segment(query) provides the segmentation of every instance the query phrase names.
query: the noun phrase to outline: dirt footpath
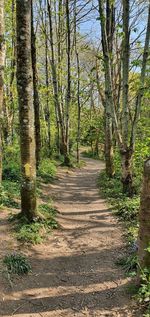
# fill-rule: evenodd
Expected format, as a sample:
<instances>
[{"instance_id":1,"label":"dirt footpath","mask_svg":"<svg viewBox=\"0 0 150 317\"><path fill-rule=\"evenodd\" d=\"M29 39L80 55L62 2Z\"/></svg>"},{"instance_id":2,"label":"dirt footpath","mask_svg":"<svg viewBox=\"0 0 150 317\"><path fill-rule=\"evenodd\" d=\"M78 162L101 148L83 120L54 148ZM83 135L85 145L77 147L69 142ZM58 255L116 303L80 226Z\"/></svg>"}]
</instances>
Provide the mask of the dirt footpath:
<instances>
[{"instance_id":1,"label":"dirt footpath","mask_svg":"<svg viewBox=\"0 0 150 317\"><path fill-rule=\"evenodd\" d=\"M59 171L58 176L58 180L52 185L43 185L43 194L50 198L52 196L56 206L60 212L58 219L61 226L60 230L54 231L53 235L49 237L45 244L38 245L24 250L29 257L32 265L33 272L28 276L15 279L12 286L3 278L1 278L2 288L1 297L0 316L31 317L69 317L73 316L80 317L100 317L98 316L109 317L141 317L134 309L134 304L127 293L127 289L129 282L121 268L115 265L116 260L124 251L124 245L122 235L122 231L105 202L100 196L96 184L100 169L104 168L103 164L98 161L90 159L86 159L86 165L83 169L79 169L72 171ZM6 239L6 249L8 242Z\"/></svg>"}]
</instances>

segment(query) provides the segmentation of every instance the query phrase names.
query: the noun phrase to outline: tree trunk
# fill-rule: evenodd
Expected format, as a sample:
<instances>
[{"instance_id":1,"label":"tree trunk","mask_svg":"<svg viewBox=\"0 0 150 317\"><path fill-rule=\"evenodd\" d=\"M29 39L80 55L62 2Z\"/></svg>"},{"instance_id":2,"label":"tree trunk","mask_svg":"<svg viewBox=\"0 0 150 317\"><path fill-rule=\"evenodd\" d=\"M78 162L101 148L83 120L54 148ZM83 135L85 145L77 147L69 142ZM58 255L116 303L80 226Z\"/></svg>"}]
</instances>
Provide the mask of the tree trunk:
<instances>
[{"instance_id":1,"label":"tree trunk","mask_svg":"<svg viewBox=\"0 0 150 317\"><path fill-rule=\"evenodd\" d=\"M49 97L49 81L48 58L48 42L47 25L47 11L46 0L45 1L45 12L44 16L45 32L44 37L45 35L45 75L46 93L46 99L45 116L45 120L47 124L48 134L48 143L47 141L48 149L48 156L51 157L51 123L51 115L50 110ZM57 118L57 115L56 116Z\"/></svg>"},{"instance_id":2,"label":"tree trunk","mask_svg":"<svg viewBox=\"0 0 150 317\"><path fill-rule=\"evenodd\" d=\"M110 13L110 3L108 0L107 3L106 9L107 17L106 15L107 20L107 24L104 23L105 19L104 8L103 3L99 0L99 11L101 24L102 40L103 55L104 59L105 73L105 105L104 103L105 109L105 148L106 168L106 172L109 177L113 177L115 173L113 161L113 151L112 130L112 108L114 108L114 104L112 88L112 77L110 56L112 52L112 45L113 35L111 32L110 28L110 24L111 24L109 20L111 16Z\"/></svg>"},{"instance_id":3,"label":"tree trunk","mask_svg":"<svg viewBox=\"0 0 150 317\"><path fill-rule=\"evenodd\" d=\"M17 36L17 79L18 99L19 107L20 129L21 164L22 179L21 186L21 210L22 214L26 216L30 222L37 216L36 201L36 168L35 145L34 115L33 98L33 86L32 71L31 48L31 0L17 0L16 3Z\"/></svg>"},{"instance_id":4,"label":"tree trunk","mask_svg":"<svg viewBox=\"0 0 150 317\"><path fill-rule=\"evenodd\" d=\"M33 13L33 1L31 1L31 8L32 12L31 19L31 47L32 61L33 79L33 83L34 101L34 107L35 125L35 134L36 152L36 167L38 168L40 160L41 139L40 132L40 103L38 91L38 79L37 66L36 47L36 40L34 28Z\"/></svg>"},{"instance_id":5,"label":"tree trunk","mask_svg":"<svg viewBox=\"0 0 150 317\"><path fill-rule=\"evenodd\" d=\"M67 86L66 105L66 134L65 138L66 142L67 151L65 154L64 161L65 165L70 165L69 150L69 114L70 110L71 94L71 63L70 59L71 51L71 41L70 34L71 36L70 23L70 17L69 6L69 2L70 1L66 0L66 22L67 40Z\"/></svg>"},{"instance_id":6,"label":"tree trunk","mask_svg":"<svg viewBox=\"0 0 150 317\"><path fill-rule=\"evenodd\" d=\"M133 151L130 149L125 150L127 151L122 151L121 153L121 157L122 175L122 179L123 189L123 193L129 196L130 197L132 197L133 193L133 180L132 171L132 167Z\"/></svg>"},{"instance_id":7,"label":"tree trunk","mask_svg":"<svg viewBox=\"0 0 150 317\"><path fill-rule=\"evenodd\" d=\"M70 162L69 157L69 150L68 145L66 142L65 127L62 112L61 106L59 101L58 90L58 81L56 67L55 56L53 38L53 29L52 18L51 1L49 0L47 1L47 5L49 20L50 37L51 55L51 63L52 77L54 96L54 101L56 112L57 113L58 113L60 127L61 137L62 147L64 158L64 163L65 165L69 165Z\"/></svg>"},{"instance_id":8,"label":"tree trunk","mask_svg":"<svg viewBox=\"0 0 150 317\"><path fill-rule=\"evenodd\" d=\"M77 126L77 162L79 165L80 161L80 145L81 123L81 112L80 95L80 63L78 50L77 43L77 11L76 9L77 5L77 1L75 0L74 3L74 34L75 50L76 60L77 78L77 101L78 109Z\"/></svg>"},{"instance_id":9,"label":"tree trunk","mask_svg":"<svg viewBox=\"0 0 150 317\"><path fill-rule=\"evenodd\" d=\"M124 145L126 146L128 145L129 127L129 113L128 109L129 95L129 69L130 49L130 40L129 21L129 20L130 0L123 0L123 29L124 35L123 39L122 66L122 132Z\"/></svg>"},{"instance_id":10,"label":"tree trunk","mask_svg":"<svg viewBox=\"0 0 150 317\"><path fill-rule=\"evenodd\" d=\"M114 162L114 155L112 139L112 121L110 116L109 113L106 113L105 120L105 155L106 169L106 173L109 178L111 178L113 177L115 173Z\"/></svg>"},{"instance_id":11,"label":"tree trunk","mask_svg":"<svg viewBox=\"0 0 150 317\"><path fill-rule=\"evenodd\" d=\"M146 161L144 165L144 170L143 185L141 195L141 200L139 218L140 225L139 229L138 246L138 253L140 266L143 268L145 267L149 268L150 266L150 252L146 252L148 251L146 250L150 245L150 156Z\"/></svg>"},{"instance_id":12,"label":"tree trunk","mask_svg":"<svg viewBox=\"0 0 150 317\"><path fill-rule=\"evenodd\" d=\"M5 47L4 30L5 29L4 22L4 0L1 0L0 3L0 184L2 180L2 124L1 119L2 113L3 103L4 97L3 99L4 93L4 74L5 56Z\"/></svg>"},{"instance_id":13,"label":"tree trunk","mask_svg":"<svg viewBox=\"0 0 150 317\"><path fill-rule=\"evenodd\" d=\"M16 59L16 37L15 33L16 28L15 21L15 0L12 0L12 40L11 47L12 51L11 56L11 65L10 84L9 90L10 108L10 112L9 117L10 119L8 125L8 137L6 141L7 143L9 137L11 139L11 143L13 143L14 129L14 115L15 111L14 94L14 89L13 85L15 78Z\"/></svg>"}]
</instances>

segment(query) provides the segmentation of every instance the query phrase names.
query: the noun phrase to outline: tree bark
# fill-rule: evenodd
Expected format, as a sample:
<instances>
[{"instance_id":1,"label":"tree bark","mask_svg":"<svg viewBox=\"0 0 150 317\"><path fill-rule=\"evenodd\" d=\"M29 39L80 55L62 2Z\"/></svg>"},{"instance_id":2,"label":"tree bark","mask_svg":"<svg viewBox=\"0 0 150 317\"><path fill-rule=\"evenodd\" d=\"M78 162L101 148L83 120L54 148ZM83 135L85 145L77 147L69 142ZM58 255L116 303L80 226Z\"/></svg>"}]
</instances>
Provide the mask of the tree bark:
<instances>
[{"instance_id":1,"label":"tree bark","mask_svg":"<svg viewBox=\"0 0 150 317\"><path fill-rule=\"evenodd\" d=\"M0 3L0 184L2 180L2 113L4 98L4 74L5 56L5 43L4 32L5 28L4 21L4 0L1 0Z\"/></svg>"},{"instance_id":2,"label":"tree bark","mask_svg":"<svg viewBox=\"0 0 150 317\"><path fill-rule=\"evenodd\" d=\"M123 41L122 47L123 45L122 62L123 66L122 67L122 87L123 85L122 92L122 105L123 109L122 118L122 127L123 141L125 146L129 145L128 144L129 128L128 130L129 118L129 113L128 108L129 110L128 104L129 100L129 64L130 50L130 46L129 42L130 40L129 23L129 0L123 0L123 30L124 34Z\"/></svg>"},{"instance_id":3,"label":"tree bark","mask_svg":"<svg viewBox=\"0 0 150 317\"><path fill-rule=\"evenodd\" d=\"M101 1L99 0L99 11L101 23L102 43L104 61L105 71L105 101L104 105L105 107L105 148L106 168L106 172L109 177L113 177L115 173L113 159L113 150L112 129L112 115L111 110L114 106L112 89L111 70L110 62L109 58L112 48L112 34L110 34L110 26L108 22L108 15L110 14L110 10L108 9L109 3L109 1L107 1L107 25L105 25L105 18L103 5Z\"/></svg>"},{"instance_id":4,"label":"tree bark","mask_svg":"<svg viewBox=\"0 0 150 317\"><path fill-rule=\"evenodd\" d=\"M133 183L132 166L133 153L132 149L127 149L126 151L122 151L121 154L121 161L122 173L122 177L123 193L129 196L130 197L132 197L133 193Z\"/></svg>"},{"instance_id":5,"label":"tree bark","mask_svg":"<svg viewBox=\"0 0 150 317\"><path fill-rule=\"evenodd\" d=\"M114 155L112 139L112 121L110 115L110 113L106 113L105 118L105 156L106 168L106 172L108 177L111 178L113 177L115 173L114 162Z\"/></svg>"},{"instance_id":6,"label":"tree bark","mask_svg":"<svg viewBox=\"0 0 150 317\"><path fill-rule=\"evenodd\" d=\"M55 56L54 52L53 33L52 14L51 5L51 1L49 0L47 0L48 13L49 17L50 36L51 55L51 62L52 78L54 94L54 99L55 109L57 110L58 114L60 127L61 137L62 147L64 158L64 163L65 165L69 165L70 164L69 155L69 148L67 143L66 142L67 137L66 136L65 130L65 126L62 113L61 106L59 101L58 90L58 84L56 68Z\"/></svg>"},{"instance_id":7,"label":"tree bark","mask_svg":"<svg viewBox=\"0 0 150 317\"><path fill-rule=\"evenodd\" d=\"M46 93L46 102L45 115L45 119L47 124L48 134L48 155L50 158L51 154L51 115L50 111L49 96L49 81L48 58L48 42L47 25L47 11L46 0L45 1L45 15L44 19L45 31L44 37L45 35L45 75ZM57 119L57 114L56 117Z\"/></svg>"},{"instance_id":8,"label":"tree bark","mask_svg":"<svg viewBox=\"0 0 150 317\"><path fill-rule=\"evenodd\" d=\"M150 253L146 250L150 245L150 157L149 157L144 164L143 186L142 189L141 196L141 200L139 216L139 224L140 222L138 241L138 253L140 266L143 268L145 267L149 268L150 266Z\"/></svg>"},{"instance_id":9,"label":"tree bark","mask_svg":"<svg viewBox=\"0 0 150 317\"><path fill-rule=\"evenodd\" d=\"M18 99L19 107L20 129L20 136L21 158L21 171L22 175L21 188L21 211L28 219L30 221L37 217L36 198L36 168L35 145L35 139L34 118L33 95L33 84L32 71L31 48L31 0L16 0L16 10L17 32L17 81Z\"/></svg>"},{"instance_id":10,"label":"tree bark","mask_svg":"<svg viewBox=\"0 0 150 317\"><path fill-rule=\"evenodd\" d=\"M66 142L67 151L65 154L64 161L65 165L70 165L69 150L69 124L70 114L69 116L70 111L71 93L71 63L70 59L71 51L71 40L70 35L71 37L70 22L70 15L69 6L69 2L70 1L66 0L66 22L67 40L67 85L66 104Z\"/></svg>"},{"instance_id":11,"label":"tree bark","mask_svg":"<svg viewBox=\"0 0 150 317\"><path fill-rule=\"evenodd\" d=\"M34 103L34 108L35 126L35 135L36 153L36 166L38 170L38 168L40 161L41 140L40 131L40 103L38 89L38 80L37 65L36 46L36 38L34 29L33 12L33 1L31 0L31 45L32 63L33 77L33 81Z\"/></svg>"},{"instance_id":12,"label":"tree bark","mask_svg":"<svg viewBox=\"0 0 150 317\"><path fill-rule=\"evenodd\" d=\"M81 112L80 95L80 63L78 50L77 43L77 20L76 22L77 16L77 1L75 0L74 3L74 34L75 50L76 60L77 78L77 103L78 109L77 126L77 162L79 165L80 161L80 145L81 123Z\"/></svg>"},{"instance_id":13,"label":"tree bark","mask_svg":"<svg viewBox=\"0 0 150 317\"><path fill-rule=\"evenodd\" d=\"M8 130L8 136L9 138L9 133L10 131L11 141L13 144L14 130L14 119L15 109L14 98L13 85L15 77L16 59L16 37L15 12L15 0L12 0L12 42L11 47L12 51L11 60L11 68L10 81L10 85L9 90L10 90L9 94L10 100L10 113L9 115L10 119L8 125L9 125ZM8 139L7 137L7 141L8 143Z\"/></svg>"}]
</instances>

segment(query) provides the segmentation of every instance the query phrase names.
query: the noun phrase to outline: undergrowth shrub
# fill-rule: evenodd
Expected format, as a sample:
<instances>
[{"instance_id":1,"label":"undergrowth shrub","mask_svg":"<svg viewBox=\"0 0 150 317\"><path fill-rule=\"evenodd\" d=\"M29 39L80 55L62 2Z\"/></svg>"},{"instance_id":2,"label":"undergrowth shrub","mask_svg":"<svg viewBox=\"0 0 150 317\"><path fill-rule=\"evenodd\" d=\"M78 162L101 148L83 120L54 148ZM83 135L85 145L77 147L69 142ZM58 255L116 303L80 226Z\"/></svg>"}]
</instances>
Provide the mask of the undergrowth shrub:
<instances>
[{"instance_id":1,"label":"undergrowth shrub","mask_svg":"<svg viewBox=\"0 0 150 317\"><path fill-rule=\"evenodd\" d=\"M16 253L12 253L5 256L3 262L6 267L8 272L11 274L23 275L28 273L31 272L31 266L28 261L26 257L24 255Z\"/></svg>"},{"instance_id":2,"label":"undergrowth shrub","mask_svg":"<svg viewBox=\"0 0 150 317\"><path fill-rule=\"evenodd\" d=\"M117 201L116 207L117 209L116 213L122 220L129 221L137 220L138 212L139 212L140 202L140 197L139 197L136 196L131 199L132 198L125 197L122 199Z\"/></svg>"},{"instance_id":3,"label":"undergrowth shrub","mask_svg":"<svg viewBox=\"0 0 150 317\"><path fill-rule=\"evenodd\" d=\"M118 259L117 258L116 264L122 266L129 277L130 276L135 276L137 271L138 264L138 260L137 255L136 253L131 253L130 255L122 257Z\"/></svg>"},{"instance_id":4,"label":"undergrowth shrub","mask_svg":"<svg viewBox=\"0 0 150 317\"><path fill-rule=\"evenodd\" d=\"M10 180L14 182L15 181L20 181L21 177L20 162L20 156L19 145L17 144L13 144L15 145L9 145L5 150L4 148L3 165L3 179L6 180Z\"/></svg>"},{"instance_id":5,"label":"undergrowth shrub","mask_svg":"<svg viewBox=\"0 0 150 317\"><path fill-rule=\"evenodd\" d=\"M104 159L104 155L103 152L102 152L98 154L97 152L90 150L86 150L82 152L83 157L85 157L99 160L99 159L103 160Z\"/></svg>"},{"instance_id":6,"label":"undergrowth shrub","mask_svg":"<svg viewBox=\"0 0 150 317\"><path fill-rule=\"evenodd\" d=\"M57 164L53 161L49 159L43 159L40 164L38 172L38 176L40 176L43 180L43 181L47 183L52 181L56 175L57 170L56 165Z\"/></svg>"},{"instance_id":7,"label":"undergrowth shrub","mask_svg":"<svg viewBox=\"0 0 150 317\"><path fill-rule=\"evenodd\" d=\"M3 181L2 185L0 187L0 207L7 206L5 207L12 208L19 208L20 206L19 202L16 200L19 198L20 190L20 184L16 182L12 182L8 180L9 181Z\"/></svg>"},{"instance_id":8,"label":"undergrowth shrub","mask_svg":"<svg viewBox=\"0 0 150 317\"><path fill-rule=\"evenodd\" d=\"M10 221L16 222L15 223L15 227L14 227L16 234L17 239L22 242L25 243L38 244L43 242L49 232L50 233L53 229L57 229L59 227L58 223L56 219L57 212L56 209L49 205L43 204L39 206L39 210L40 214L44 217L42 219L38 219L35 221L31 223L30 224L26 218L26 217L21 216L21 214L17 215L10 215Z\"/></svg>"},{"instance_id":9,"label":"undergrowth shrub","mask_svg":"<svg viewBox=\"0 0 150 317\"><path fill-rule=\"evenodd\" d=\"M141 271L141 284L138 293L137 298L140 304L141 304L145 307L146 311L146 314L145 312L144 317L150 317L150 268L146 268L142 270Z\"/></svg>"},{"instance_id":10,"label":"undergrowth shrub","mask_svg":"<svg viewBox=\"0 0 150 317\"><path fill-rule=\"evenodd\" d=\"M109 179L104 170L100 175L98 180L98 184L104 196L111 204L112 208L121 221L123 221L127 229L127 235L128 241L130 244L135 242L137 238L138 228L138 215L140 203L140 197L136 195L132 198L129 198L125 196L122 192L122 185L120 179L120 175L118 174L113 178Z\"/></svg>"}]
</instances>

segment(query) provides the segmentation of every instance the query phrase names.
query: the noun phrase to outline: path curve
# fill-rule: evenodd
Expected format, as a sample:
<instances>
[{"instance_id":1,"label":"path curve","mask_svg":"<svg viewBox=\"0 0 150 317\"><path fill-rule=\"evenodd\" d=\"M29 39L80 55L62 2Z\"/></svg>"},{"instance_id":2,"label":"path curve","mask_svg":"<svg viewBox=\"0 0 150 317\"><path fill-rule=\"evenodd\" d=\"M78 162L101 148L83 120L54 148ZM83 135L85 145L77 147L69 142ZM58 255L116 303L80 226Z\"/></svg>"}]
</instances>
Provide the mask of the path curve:
<instances>
[{"instance_id":1,"label":"path curve","mask_svg":"<svg viewBox=\"0 0 150 317\"><path fill-rule=\"evenodd\" d=\"M105 200L101 198L96 184L99 173L104 167L103 163L92 159L85 159L86 165L83 169L79 169L68 171L59 169L58 178L53 185L44 185L44 194L52 196L59 211L58 219L61 225L61 230L56 231L49 239L46 244L33 247L28 253L31 259L33 270L33 274L23 280L23 285L20 280L17 283L17 288L7 296L9 308L15 297L14 316L25 317L33 316L52 317L69 317L73 316L80 317L86 316L93 317L128 317L139 316L136 312L134 314L133 304L127 293L128 279L124 277L124 272L115 264L116 260L124 251L124 245L122 237L122 230L106 204Z\"/></svg>"}]
</instances>

